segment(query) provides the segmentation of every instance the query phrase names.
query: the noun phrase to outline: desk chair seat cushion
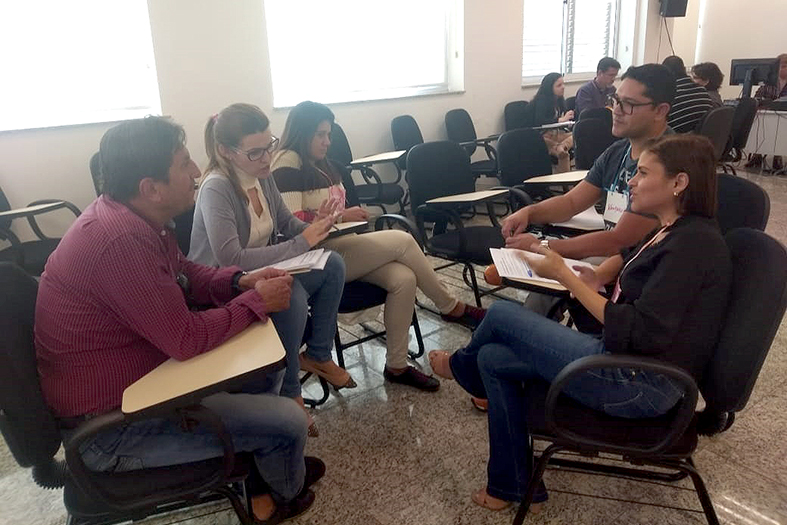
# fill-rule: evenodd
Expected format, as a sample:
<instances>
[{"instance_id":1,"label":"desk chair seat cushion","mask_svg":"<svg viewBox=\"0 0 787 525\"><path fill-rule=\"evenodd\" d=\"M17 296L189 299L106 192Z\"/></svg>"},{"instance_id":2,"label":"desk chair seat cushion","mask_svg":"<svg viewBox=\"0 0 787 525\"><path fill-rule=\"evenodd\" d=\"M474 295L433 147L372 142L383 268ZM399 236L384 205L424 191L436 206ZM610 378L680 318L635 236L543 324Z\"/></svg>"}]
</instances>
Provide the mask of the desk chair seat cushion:
<instances>
[{"instance_id":1,"label":"desk chair seat cushion","mask_svg":"<svg viewBox=\"0 0 787 525\"><path fill-rule=\"evenodd\" d=\"M381 202L385 204L397 204L404 196L404 189L396 183L384 183L382 184L361 184L355 186L355 191L358 199L361 203L372 202Z\"/></svg>"},{"instance_id":2,"label":"desk chair seat cushion","mask_svg":"<svg viewBox=\"0 0 787 525\"><path fill-rule=\"evenodd\" d=\"M386 299L387 294L386 290L376 285L362 281L353 281L345 285L339 307L339 313L343 314L356 312L384 304Z\"/></svg>"},{"instance_id":3,"label":"desk chair seat cushion","mask_svg":"<svg viewBox=\"0 0 787 525\"><path fill-rule=\"evenodd\" d=\"M152 495L161 496L168 493L173 494L173 500L180 499L181 495L196 496L190 493L194 487L202 486L210 479L220 480L223 468L223 456L185 464L115 473L95 472L92 477L117 501L138 501ZM99 503L87 497L70 479L64 486L64 502L71 515L84 517L109 511ZM250 474L252 467L252 456L247 453L236 454L235 466L229 478L231 480L243 480Z\"/></svg>"},{"instance_id":4,"label":"desk chair seat cushion","mask_svg":"<svg viewBox=\"0 0 787 525\"><path fill-rule=\"evenodd\" d=\"M473 173L495 174L497 171L497 166L495 161L490 159L491 160L484 160L473 162L471 164L471 169Z\"/></svg>"},{"instance_id":5,"label":"desk chair seat cushion","mask_svg":"<svg viewBox=\"0 0 787 525\"><path fill-rule=\"evenodd\" d=\"M445 233L434 235L430 240L432 248L436 252L450 256L459 260L480 264L491 264L492 261L489 248L500 248L504 246L505 242L499 229L491 226L464 227L463 231L466 238L466 252L460 252L460 233L456 230L450 230Z\"/></svg>"},{"instance_id":6,"label":"desk chair seat cushion","mask_svg":"<svg viewBox=\"0 0 787 525\"><path fill-rule=\"evenodd\" d=\"M18 262L19 252L21 251L23 255L23 269L31 275L42 275L47 260L49 256L55 249L59 243L60 239L56 238L54 239L48 239L24 242L21 246L10 247L0 251L0 261L14 262Z\"/></svg>"},{"instance_id":7,"label":"desk chair seat cushion","mask_svg":"<svg viewBox=\"0 0 787 525\"><path fill-rule=\"evenodd\" d=\"M631 446L642 448L658 444L669 433L673 420L672 410L663 416L654 418L634 419L613 417L587 407L565 395L560 396L555 412L556 422L559 426L591 439L620 446ZM529 429L534 438L542 437L556 443L561 443L547 427L544 408L549 387L549 382L539 380L528 386L527 393L528 406L526 406ZM692 422L687 430L673 448L665 454L671 457L689 457L697 445L696 422Z\"/></svg>"}]
</instances>

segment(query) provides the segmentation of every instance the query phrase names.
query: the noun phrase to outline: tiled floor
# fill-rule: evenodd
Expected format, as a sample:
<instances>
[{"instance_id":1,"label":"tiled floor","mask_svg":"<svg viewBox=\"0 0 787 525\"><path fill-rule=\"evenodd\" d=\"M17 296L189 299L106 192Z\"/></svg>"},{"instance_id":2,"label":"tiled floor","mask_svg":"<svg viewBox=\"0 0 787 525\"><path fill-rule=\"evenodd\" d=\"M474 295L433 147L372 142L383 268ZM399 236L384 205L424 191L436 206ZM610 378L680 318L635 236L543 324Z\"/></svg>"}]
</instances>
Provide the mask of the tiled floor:
<instances>
[{"instance_id":1,"label":"tiled floor","mask_svg":"<svg viewBox=\"0 0 787 525\"><path fill-rule=\"evenodd\" d=\"M468 397L454 382L444 382L440 391L431 395L384 382L381 374L384 364L384 348L378 343L368 343L347 352L348 368L360 387L334 395L314 412L321 436L309 441L307 453L321 457L328 466L326 477L316 486L317 500L312 509L292 524L366 524L370 525L511 523L513 509L495 513L477 507L469 499L470 492L484 485L487 452L486 417L472 408ZM787 425L787 329L782 329L777 336L749 403L728 432L711 439L703 439L694 460L707 483L721 522L748 525L787 525L787 448L784 443ZM554 470L545 474L551 497L543 514L528 517L525 523L544 524L650 523L679 524L704 523L703 515L673 507L700 508L686 481L670 487ZM66 522L61 491L46 491L35 487L28 472L19 468L0 441L0 524L58 524ZM771 197L771 218L767 232L787 243L787 179L746 175L765 187ZM236 524L237 520L226 504L206 506L145 521L152 524ZM426 311L419 312L427 349L439 348L455 349L466 342L470 334L462 328L447 326ZM456 267L442 271L446 284L463 299L471 300ZM419 359L419 365L428 370L426 357ZM638 500L642 505L618 500Z\"/></svg>"}]
</instances>

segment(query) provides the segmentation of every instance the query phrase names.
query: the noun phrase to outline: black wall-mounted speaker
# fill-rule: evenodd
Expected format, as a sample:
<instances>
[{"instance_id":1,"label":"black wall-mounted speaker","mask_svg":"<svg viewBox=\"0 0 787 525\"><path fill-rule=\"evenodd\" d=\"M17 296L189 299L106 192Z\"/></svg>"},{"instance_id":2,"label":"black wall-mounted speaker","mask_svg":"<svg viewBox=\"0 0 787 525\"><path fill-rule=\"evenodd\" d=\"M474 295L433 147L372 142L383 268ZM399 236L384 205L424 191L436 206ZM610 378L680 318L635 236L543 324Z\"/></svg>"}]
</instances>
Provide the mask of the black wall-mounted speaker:
<instances>
[{"instance_id":1,"label":"black wall-mounted speaker","mask_svg":"<svg viewBox=\"0 0 787 525\"><path fill-rule=\"evenodd\" d=\"M663 17L684 17L686 14L687 4L687 0L661 0L660 13Z\"/></svg>"}]
</instances>

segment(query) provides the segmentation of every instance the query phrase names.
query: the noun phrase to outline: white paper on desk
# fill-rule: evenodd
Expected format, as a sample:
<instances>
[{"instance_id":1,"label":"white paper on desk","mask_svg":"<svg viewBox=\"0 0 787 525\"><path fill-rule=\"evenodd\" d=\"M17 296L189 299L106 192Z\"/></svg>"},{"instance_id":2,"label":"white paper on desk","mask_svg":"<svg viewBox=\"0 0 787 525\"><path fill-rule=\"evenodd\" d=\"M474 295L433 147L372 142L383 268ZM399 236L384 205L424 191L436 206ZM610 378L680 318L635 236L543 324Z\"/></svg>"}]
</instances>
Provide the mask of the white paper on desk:
<instances>
[{"instance_id":1,"label":"white paper on desk","mask_svg":"<svg viewBox=\"0 0 787 525\"><path fill-rule=\"evenodd\" d=\"M526 253L529 258L536 259L542 259L544 255L517 249L503 248L498 249L494 248L490 248L490 252L498 273L501 277L513 279L544 283L551 286L557 285L562 286L558 281L541 277L521 258L521 254ZM564 258L564 262L575 274L579 275L579 272L573 269L573 266L583 266L592 269L596 269L593 265L587 262ZM527 273L529 268L532 272L532 276Z\"/></svg>"},{"instance_id":2,"label":"white paper on desk","mask_svg":"<svg viewBox=\"0 0 787 525\"><path fill-rule=\"evenodd\" d=\"M286 271L290 273L300 273L310 271L316 269L323 270L330 254L321 248L314 250L308 251L298 256L278 262L272 265L268 266L274 268Z\"/></svg>"},{"instance_id":3,"label":"white paper on desk","mask_svg":"<svg viewBox=\"0 0 787 525\"><path fill-rule=\"evenodd\" d=\"M574 121L572 120L568 120L570 121L558 122L549 124L545 124L539 127L538 129L544 130L548 129L561 128L570 126L574 125Z\"/></svg>"},{"instance_id":4,"label":"white paper on desk","mask_svg":"<svg viewBox=\"0 0 787 525\"><path fill-rule=\"evenodd\" d=\"M604 230L605 226L603 216L597 212L592 205L590 208L576 215L567 221L560 223L552 223L553 226L568 228L587 231Z\"/></svg>"}]
</instances>

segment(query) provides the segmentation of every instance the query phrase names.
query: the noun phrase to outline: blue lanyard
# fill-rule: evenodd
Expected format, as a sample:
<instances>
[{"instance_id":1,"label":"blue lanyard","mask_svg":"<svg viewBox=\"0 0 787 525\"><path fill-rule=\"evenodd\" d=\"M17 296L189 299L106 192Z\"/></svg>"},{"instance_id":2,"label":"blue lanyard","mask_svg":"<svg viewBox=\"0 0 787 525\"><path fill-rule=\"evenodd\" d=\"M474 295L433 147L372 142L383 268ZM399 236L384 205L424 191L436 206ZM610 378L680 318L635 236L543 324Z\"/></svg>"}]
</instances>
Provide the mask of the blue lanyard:
<instances>
[{"instance_id":1,"label":"blue lanyard","mask_svg":"<svg viewBox=\"0 0 787 525\"><path fill-rule=\"evenodd\" d=\"M629 142L629 145L625 152L618 169L615 178L613 182L610 186L608 191L613 192L617 190L618 185L620 181L621 173L623 170L626 162L631 152L631 145ZM624 189L624 193L628 194L628 191Z\"/></svg>"}]
</instances>

